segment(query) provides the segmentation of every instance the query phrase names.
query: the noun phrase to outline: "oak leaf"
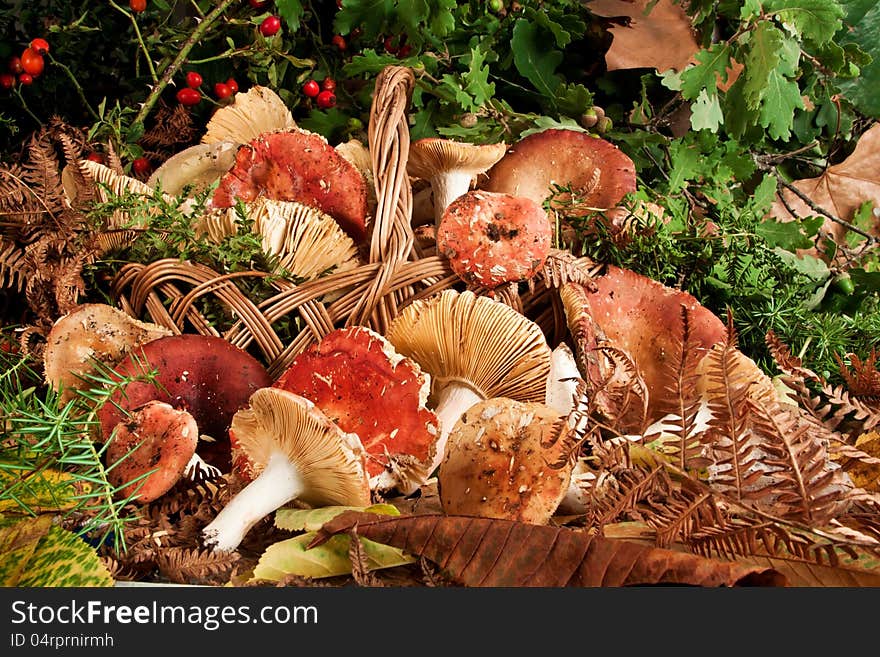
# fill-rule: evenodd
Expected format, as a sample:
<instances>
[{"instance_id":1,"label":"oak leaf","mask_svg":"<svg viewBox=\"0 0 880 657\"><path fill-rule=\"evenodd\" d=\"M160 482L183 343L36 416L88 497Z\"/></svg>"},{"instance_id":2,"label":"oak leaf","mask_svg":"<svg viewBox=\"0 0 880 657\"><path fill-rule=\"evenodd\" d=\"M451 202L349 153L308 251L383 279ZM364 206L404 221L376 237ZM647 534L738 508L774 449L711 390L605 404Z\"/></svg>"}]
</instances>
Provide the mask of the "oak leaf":
<instances>
[{"instance_id":1,"label":"oak leaf","mask_svg":"<svg viewBox=\"0 0 880 657\"><path fill-rule=\"evenodd\" d=\"M619 540L592 535L582 530L476 517L433 515L386 517L349 511L341 514L323 526L309 547L319 546L336 535L354 531L362 538L399 548L407 554L428 559L439 566L444 575L467 587L610 587L634 585L679 584L708 587L746 585L787 585L785 578L771 568L750 566Z\"/></svg>"},{"instance_id":2,"label":"oak leaf","mask_svg":"<svg viewBox=\"0 0 880 657\"><path fill-rule=\"evenodd\" d=\"M607 71L637 68L654 68L661 73L669 69L682 70L700 49L689 18L680 5L668 0L659 0L655 4L649 0L590 0L586 7L595 15L610 19L627 19L623 21L613 20L609 29L613 37L612 44L605 56ZM646 12L650 4L654 5Z\"/></svg>"}]
</instances>

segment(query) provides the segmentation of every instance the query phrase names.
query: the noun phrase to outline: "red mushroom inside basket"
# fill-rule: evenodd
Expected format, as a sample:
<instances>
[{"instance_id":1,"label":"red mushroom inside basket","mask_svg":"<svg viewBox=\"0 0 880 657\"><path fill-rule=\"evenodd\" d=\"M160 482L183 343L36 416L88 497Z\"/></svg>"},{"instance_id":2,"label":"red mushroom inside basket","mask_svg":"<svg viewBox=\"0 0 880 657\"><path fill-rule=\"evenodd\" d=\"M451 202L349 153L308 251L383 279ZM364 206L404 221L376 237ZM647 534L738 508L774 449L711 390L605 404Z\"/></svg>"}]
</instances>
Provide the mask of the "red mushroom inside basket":
<instances>
[{"instance_id":1,"label":"red mushroom inside basket","mask_svg":"<svg viewBox=\"0 0 880 657\"><path fill-rule=\"evenodd\" d=\"M238 198L248 203L262 196L275 200L295 201L312 206L333 217L356 243L362 243L368 235L368 196L365 178L355 166L342 156L320 135L294 128L290 130L263 134L239 148L233 168L222 177L211 201L212 206L218 208L232 207Z\"/></svg>"},{"instance_id":2,"label":"red mushroom inside basket","mask_svg":"<svg viewBox=\"0 0 880 657\"><path fill-rule=\"evenodd\" d=\"M593 212L614 208L628 192L636 191L636 177L634 164L630 158L612 143L584 132L567 129L549 129L523 137L510 147L508 151L487 173L479 189L527 197L540 204L553 195L554 209L565 203L564 215L572 216L584 216ZM556 194L553 186L569 188L575 199L564 193Z\"/></svg>"},{"instance_id":3,"label":"red mushroom inside basket","mask_svg":"<svg viewBox=\"0 0 880 657\"><path fill-rule=\"evenodd\" d=\"M296 357L274 385L309 399L344 431L358 435L367 454L366 468L373 490L397 489L407 494L412 492L427 480L439 432L437 418L426 406L430 388L430 378L416 362L398 353L385 338L366 327L356 326L336 330Z\"/></svg>"},{"instance_id":4,"label":"red mushroom inside basket","mask_svg":"<svg viewBox=\"0 0 880 657\"><path fill-rule=\"evenodd\" d=\"M251 394L259 388L271 385L271 378L263 365L247 352L219 337L195 334L182 334L157 339L144 344L134 350L114 367L120 377L137 377L119 390L97 411L104 439L109 438L115 426L126 419L127 412L152 400L158 400L190 413L196 420L200 434L212 438L200 442L198 452L207 463L227 473L230 468L230 450L227 432L234 413L246 405ZM156 371L154 380L148 380L147 374Z\"/></svg>"},{"instance_id":5,"label":"red mushroom inside basket","mask_svg":"<svg viewBox=\"0 0 880 657\"><path fill-rule=\"evenodd\" d=\"M524 281L533 278L544 264L550 251L552 239L552 228L547 214L540 205L528 198L483 191L471 191L460 196L448 206L442 216L437 232L437 251L449 259L452 269L465 281L491 289L505 283Z\"/></svg>"}]
</instances>

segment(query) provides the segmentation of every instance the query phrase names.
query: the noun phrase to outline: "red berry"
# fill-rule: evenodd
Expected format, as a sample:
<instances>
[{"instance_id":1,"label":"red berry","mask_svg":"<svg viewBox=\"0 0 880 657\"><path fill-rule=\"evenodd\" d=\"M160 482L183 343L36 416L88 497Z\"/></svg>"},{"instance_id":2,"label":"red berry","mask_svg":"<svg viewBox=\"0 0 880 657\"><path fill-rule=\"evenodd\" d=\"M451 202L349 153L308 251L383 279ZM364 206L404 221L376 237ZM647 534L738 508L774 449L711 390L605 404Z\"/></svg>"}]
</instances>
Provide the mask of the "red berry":
<instances>
[{"instance_id":1,"label":"red berry","mask_svg":"<svg viewBox=\"0 0 880 657\"><path fill-rule=\"evenodd\" d=\"M8 90L13 88L15 84L16 79L14 75L8 73L0 74L0 88Z\"/></svg>"},{"instance_id":2,"label":"red berry","mask_svg":"<svg viewBox=\"0 0 880 657\"><path fill-rule=\"evenodd\" d=\"M201 100L201 94L196 90L190 87L186 87L181 89L177 92L176 97L179 103L186 106L193 106L198 104Z\"/></svg>"},{"instance_id":3,"label":"red berry","mask_svg":"<svg viewBox=\"0 0 880 657\"><path fill-rule=\"evenodd\" d=\"M260 23L259 29L262 35L266 37L271 37L278 33L281 27L281 20L276 16L269 16Z\"/></svg>"},{"instance_id":4,"label":"red berry","mask_svg":"<svg viewBox=\"0 0 880 657\"><path fill-rule=\"evenodd\" d=\"M146 10L147 0L130 0L129 5L130 8L133 12L140 13Z\"/></svg>"},{"instance_id":5,"label":"red berry","mask_svg":"<svg viewBox=\"0 0 880 657\"><path fill-rule=\"evenodd\" d=\"M30 43L30 47L34 50L39 54L45 54L49 52L50 48L49 43L45 39L41 38L34 38Z\"/></svg>"},{"instance_id":6,"label":"red berry","mask_svg":"<svg viewBox=\"0 0 880 657\"><path fill-rule=\"evenodd\" d=\"M385 51L391 54L397 53L398 47L394 45L394 41L392 36L387 36L384 40L383 44Z\"/></svg>"},{"instance_id":7,"label":"red berry","mask_svg":"<svg viewBox=\"0 0 880 657\"><path fill-rule=\"evenodd\" d=\"M33 83L33 76L27 73L22 73L18 75L18 80L20 84L25 86L29 85Z\"/></svg>"},{"instance_id":8,"label":"red berry","mask_svg":"<svg viewBox=\"0 0 880 657\"><path fill-rule=\"evenodd\" d=\"M312 98L318 96L320 92L320 88L318 83L314 80L308 80L303 86L303 93L308 97Z\"/></svg>"},{"instance_id":9,"label":"red berry","mask_svg":"<svg viewBox=\"0 0 880 657\"><path fill-rule=\"evenodd\" d=\"M104 163L104 157L102 154L95 152L90 152L86 157L86 159L97 163Z\"/></svg>"},{"instance_id":10,"label":"red berry","mask_svg":"<svg viewBox=\"0 0 880 657\"><path fill-rule=\"evenodd\" d=\"M404 44L398 49L397 56L401 58L407 57L411 53L412 49L409 44Z\"/></svg>"},{"instance_id":11,"label":"red berry","mask_svg":"<svg viewBox=\"0 0 880 657\"><path fill-rule=\"evenodd\" d=\"M18 56L14 56L9 59L8 64L8 68L9 72L16 75L22 72L22 67L20 58Z\"/></svg>"},{"instance_id":12,"label":"red berry","mask_svg":"<svg viewBox=\"0 0 880 657\"><path fill-rule=\"evenodd\" d=\"M249 0L249 4L251 8L259 10L265 7L270 4L269 0Z\"/></svg>"},{"instance_id":13,"label":"red berry","mask_svg":"<svg viewBox=\"0 0 880 657\"><path fill-rule=\"evenodd\" d=\"M191 71L186 74L186 84L193 89L197 88L201 86L203 82L202 76L198 73L194 71Z\"/></svg>"},{"instance_id":14,"label":"red berry","mask_svg":"<svg viewBox=\"0 0 880 657\"><path fill-rule=\"evenodd\" d=\"M229 88L232 94L238 93L239 89L237 82L234 78L230 77L225 83Z\"/></svg>"},{"instance_id":15,"label":"red berry","mask_svg":"<svg viewBox=\"0 0 880 657\"><path fill-rule=\"evenodd\" d=\"M132 168L135 173L139 175L143 175L150 171L151 167L150 161L145 157L140 157L135 159L132 163Z\"/></svg>"},{"instance_id":16,"label":"red berry","mask_svg":"<svg viewBox=\"0 0 880 657\"><path fill-rule=\"evenodd\" d=\"M232 95L232 91L226 83L219 82L214 85L214 95L219 99L226 99Z\"/></svg>"},{"instance_id":17,"label":"red berry","mask_svg":"<svg viewBox=\"0 0 880 657\"><path fill-rule=\"evenodd\" d=\"M339 51L345 51L347 47L346 39L342 36L337 34L332 37L331 42Z\"/></svg>"},{"instance_id":18,"label":"red berry","mask_svg":"<svg viewBox=\"0 0 880 657\"><path fill-rule=\"evenodd\" d=\"M35 77L39 76L44 71L44 60L42 56L34 50L30 48L26 48L21 55L21 65L23 72Z\"/></svg>"},{"instance_id":19,"label":"red berry","mask_svg":"<svg viewBox=\"0 0 880 657\"><path fill-rule=\"evenodd\" d=\"M316 99L317 104L319 108L323 109L327 109L335 106L336 102L336 97L334 93L330 91L324 90L319 93Z\"/></svg>"},{"instance_id":20,"label":"red berry","mask_svg":"<svg viewBox=\"0 0 880 657\"><path fill-rule=\"evenodd\" d=\"M336 0L336 5L338 9L342 9L343 5L343 0Z\"/></svg>"},{"instance_id":21,"label":"red berry","mask_svg":"<svg viewBox=\"0 0 880 657\"><path fill-rule=\"evenodd\" d=\"M323 79L321 83L321 89L333 92L335 92L336 88L336 83L334 79L328 76Z\"/></svg>"}]
</instances>

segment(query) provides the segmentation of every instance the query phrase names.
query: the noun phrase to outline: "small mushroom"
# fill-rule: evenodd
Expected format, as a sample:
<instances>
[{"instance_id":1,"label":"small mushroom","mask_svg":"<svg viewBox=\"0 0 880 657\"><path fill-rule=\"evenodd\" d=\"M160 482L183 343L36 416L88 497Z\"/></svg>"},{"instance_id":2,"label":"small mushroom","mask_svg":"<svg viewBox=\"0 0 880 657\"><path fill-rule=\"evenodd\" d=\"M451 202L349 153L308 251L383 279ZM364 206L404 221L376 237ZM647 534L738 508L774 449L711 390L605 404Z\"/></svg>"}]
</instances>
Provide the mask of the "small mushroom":
<instances>
[{"instance_id":1,"label":"small mushroom","mask_svg":"<svg viewBox=\"0 0 880 657\"><path fill-rule=\"evenodd\" d=\"M170 490L184 473L195 454L199 434L195 418L185 411L175 409L169 404L158 401L150 401L131 412L130 416L116 425L106 450L107 476L110 483L117 488L116 496L122 499L132 496L133 500L142 504L156 500Z\"/></svg>"},{"instance_id":2,"label":"small mushroom","mask_svg":"<svg viewBox=\"0 0 880 657\"><path fill-rule=\"evenodd\" d=\"M157 324L143 322L110 305L98 303L86 303L78 306L58 319L53 325L47 337L43 357L45 382L59 392L59 402L65 403L74 397L77 390L87 389L97 384L88 380L88 375L95 375L100 366L112 367L135 347L158 338L172 335L170 330Z\"/></svg>"},{"instance_id":3,"label":"small mushroom","mask_svg":"<svg viewBox=\"0 0 880 657\"><path fill-rule=\"evenodd\" d=\"M505 398L494 398L478 402L464 413L451 432L438 476L438 489L442 510L449 515L462 515L504 519L542 525L547 523L557 509L569 486L573 461L566 453L567 445L560 432L565 432L564 421L555 410L541 403L524 403Z\"/></svg>"},{"instance_id":4,"label":"small mushroom","mask_svg":"<svg viewBox=\"0 0 880 657\"><path fill-rule=\"evenodd\" d=\"M412 359L431 375L434 408L441 429L431 470L435 469L442 458L447 436L462 413L476 403L491 397L507 397L521 401L544 401L551 351L541 329L538 325L503 303L468 291L462 292L449 289L431 297L414 301L394 319L386 332L386 337L398 352Z\"/></svg>"},{"instance_id":5,"label":"small mushroom","mask_svg":"<svg viewBox=\"0 0 880 657\"><path fill-rule=\"evenodd\" d=\"M237 199L249 203L260 197L285 201L295 201L317 208L335 219L347 234L357 243L362 243L368 235L368 198L366 180L359 170L332 147L323 136L300 129L262 134L239 148L236 154L235 165L222 178L209 203L212 208L229 208L236 204Z\"/></svg>"},{"instance_id":6,"label":"small mushroom","mask_svg":"<svg viewBox=\"0 0 880 657\"><path fill-rule=\"evenodd\" d=\"M399 354L385 338L366 327L355 326L336 330L296 357L274 385L309 399L345 432L357 434L367 454L366 467L372 489L384 491L395 488L409 495L427 480L438 436L437 417L426 406L430 388L430 378L414 361Z\"/></svg>"},{"instance_id":7,"label":"small mushroom","mask_svg":"<svg viewBox=\"0 0 880 657\"><path fill-rule=\"evenodd\" d=\"M580 202L577 207L566 207L565 214L572 216L584 216L598 210L610 209L616 206L626 194L636 190L636 177L634 164L630 158L612 143L584 132L567 129L550 129L530 134L512 145L508 151L487 173L484 181L478 188L488 191L528 197L540 205L553 194L553 185L570 186ZM556 200L565 200L561 194Z\"/></svg>"},{"instance_id":8,"label":"small mushroom","mask_svg":"<svg viewBox=\"0 0 880 657\"><path fill-rule=\"evenodd\" d=\"M252 87L246 92L236 94L232 103L218 109L213 114L207 124L205 133L201 141L206 144L228 141L238 144L247 143L265 133L288 130L296 128L296 123L290 111L278 94L268 87L257 85Z\"/></svg>"},{"instance_id":9,"label":"small mushroom","mask_svg":"<svg viewBox=\"0 0 880 657\"><path fill-rule=\"evenodd\" d=\"M240 491L202 531L204 542L215 551L224 552L235 550L252 527L269 513L296 499L312 506L335 505L367 506L370 502L370 489L364 466L363 448L356 435L343 432L308 400L285 390L273 387L258 390L251 396L249 406L236 412L230 430L238 449L247 459L257 476Z\"/></svg>"},{"instance_id":10,"label":"small mushroom","mask_svg":"<svg viewBox=\"0 0 880 657\"><path fill-rule=\"evenodd\" d=\"M433 200L435 225L439 225L443 212L451 202L469 190L475 178L489 170L505 153L508 147L503 143L481 145L441 138L423 138L412 142L407 163L407 171L410 176L429 181L433 192Z\"/></svg>"},{"instance_id":11,"label":"small mushroom","mask_svg":"<svg viewBox=\"0 0 880 657\"><path fill-rule=\"evenodd\" d=\"M466 282L492 289L504 283L524 281L533 278L543 266L550 251L552 236L552 229L548 216L541 206L528 198L483 191L470 191L458 197L444 211L437 230L437 251L447 257L453 270Z\"/></svg>"},{"instance_id":12,"label":"small mushroom","mask_svg":"<svg viewBox=\"0 0 880 657\"><path fill-rule=\"evenodd\" d=\"M113 368L117 376L135 378L115 392L97 411L104 439L108 439L116 425L125 419L126 412L152 400L163 401L194 415L200 432L214 439L200 444L199 452L207 462L225 471L229 471L229 443L226 439L229 426L235 412L246 405L251 394L258 389L272 384L266 368L250 354L220 337L196 334L180 334L153 340L134 349ZM133 377L141 377L156 369L155 383Z\"/></svg>"}]
</instances>

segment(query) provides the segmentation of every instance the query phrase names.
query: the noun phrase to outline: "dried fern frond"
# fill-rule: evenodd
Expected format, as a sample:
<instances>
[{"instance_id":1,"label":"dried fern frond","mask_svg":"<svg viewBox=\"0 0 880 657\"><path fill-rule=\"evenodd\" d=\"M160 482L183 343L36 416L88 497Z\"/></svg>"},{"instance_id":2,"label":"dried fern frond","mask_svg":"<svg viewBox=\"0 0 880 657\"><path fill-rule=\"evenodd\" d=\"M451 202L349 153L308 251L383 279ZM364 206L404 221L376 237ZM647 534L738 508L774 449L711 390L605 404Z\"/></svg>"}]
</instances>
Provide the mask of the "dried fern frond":
<instances>
[{"instance_id":1,"label":"dried fern frond","mask_svg":"<svg viewBox=\"0 0 880 657\"><path fill-rule=\"evenodd\" d=\"M652 493L658 493L665 497L671 483L663 467L656 467L651 470L637 468L618 468L598 473L594 484L588 489L587 514L586 526L601 531L604 526L627 519L627 514L636 511L639 505Z\"/></svg>"},{"instance_id":2,"label":"dried fern frond","mask_svg":"<svg viewBox=\"0 0 880 657\"><path fill-rule=\"evenodd\" d=\"M188 584L204 584L222 585L228 580L235 566L242 556L237 552L219 552L206 548L169 547L158 551L155 560L160 576L175 583Z\"/></svg>"},{"instance_id":3,"label":"dried fern frond","mask_svg":"<svg viewBox=\"0 0 880 657\"><path fill-rule=\"evenodd\" d=\"M578 258L569 250L555 248L550 250L543 266L538 274L538 278L542 279L546 287L557 289L570 282L574 282L585 286L589 289L594 285L593 278L601 267L588 258Z\"/></svg>"}]
</instances>

